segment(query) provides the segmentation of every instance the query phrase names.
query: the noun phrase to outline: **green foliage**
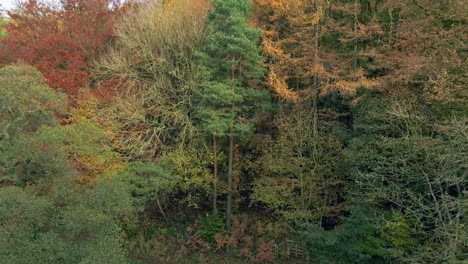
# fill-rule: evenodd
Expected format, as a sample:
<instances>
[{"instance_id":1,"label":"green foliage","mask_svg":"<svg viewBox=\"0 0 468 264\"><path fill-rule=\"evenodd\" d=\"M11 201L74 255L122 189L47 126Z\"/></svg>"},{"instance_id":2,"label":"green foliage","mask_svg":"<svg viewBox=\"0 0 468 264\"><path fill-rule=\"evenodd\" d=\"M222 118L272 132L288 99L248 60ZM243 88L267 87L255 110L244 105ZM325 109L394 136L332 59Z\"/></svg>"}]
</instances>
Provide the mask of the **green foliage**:
<instances>
[{"instance_id":1,"label":"green foliage","mask_svg":"<svg viewBox=\"0 0 468 264\"><path fill-rule=\"evenodd\" d=\"M98 169L82 166L92 158L107 160L115 158L115 154L109 149L106 135L99 128L89 121L81 120L66 126L60 126L55 114L62 113L66 106L66 98L48 87L39 72L28 66L8 66L0 69L0 107L2 135L0 139L0 176L3 183L12 183L26 188L22 189L14 187L0 188L0 253L3 263L126 263L124 242L121 236L122 228L134 228L136 224L135 211L129 186L121 182L109 179L99 181L94 189L72 185L64 184L65 180ZM34 196L39 193L50 196Z\"/></svg>"},{"instance_id":2,"label":"green foliage","mask_svg":"<svg viewBox=\"0 0 468 264\"><path fill-rule=\"evenodd\" d=\"M210 134L217 135L233 134L238 136L248 134L254 127L245 120L254 117L256 110L268 105L268 92L251 88L248 82L258 81L265 71L261 66L262 58L260 54L260 48L256 45L260 37L261 31L248 25L251 7L249 1L241 0L229 0L227 1L213 1L213 9L208 16L208 33L204 41L204 46L199 56L207 81L202 84L203 89L198 98L197 116L202 129Z\"/></svg>"},{"instance_id":3,"label":"green foliage","mask_svg":"<svg viewBox=\"0 0 468 264\"><path fill-rule=\"evenodd\" d=\"M112 160L117 159L116 155L108 146L107 138L101 129L89 122L85 121L65 126L43 126L39 130L32 134L20 134L15 138L4 144L0 150L0 162L3 166L4 170L3 180L8 180L18 185L24 186L27 183L37 183L42 180L45 182L53 179L68 178L72 178L80 175L89 177L91 176L95 177L107 169L98 166L108 166Z\"/></svg>"},{"instance_id":4,"label":"green foliage","mask_svg":"<svg viewBox=\"0 0 468 264\"><path fill-rule=\"evenodd\" d=\"M274 121L277 130L275 142L266 141L261 143L258 151L262 154L253 166L258 176L254 181L253 194L254 199L266 204L269 210L290 220L314 220L319 221L324 216L336 216L340 211L340 206L337 200L342 191L341 185L343 181L338 171L338 165L342 158L341 150L342 146L336 137L325 133L325 123L319 133L313 133L313 110L309 101L304 103L283 107Z\"/></svg>"},{"instance_id":5,"label":"green foliage","mask_svg":"<svg viewBox=\"0 0 468 264\"><path fill-rule=\"evenodd\" d=\"M468 147L466 119L458 117L442 123L436 122L428 124L428 114L432 112L417 110L418 103L406 104L408 98L390 97L387 101L387 106L380 111L358 106L357 127L362 135L353 139L346 151L347 160L351 168L350 173L356 184L355 188L352 192L354 197L395 208L404 213L388 224L386 237L394 249L391 256L402 262L436 262L448 260L456 262L459 257L461 242L455 238L463 233L460 220L462 205L465 199L462 191L467 168L466 151ZM420 241L414 240L415 230L426 230ZM371 122L364 116L377 116L382 117ZM384 130L376 129L380 124L388 128ZM439 252L435 255L432 251Z\"/></svg>"},{"instance_id":6,"label":"green foliage","mask_svg":"<svg viewBox=\"0 0 468 264\"><path fill-rule=\"evenodd\" d=\"M199 108L197 114L197 116L200 121L202 130L217 136L224 135L230 128L232 120L232 110L231 112L232 105L242 103L243 97L239 94L234 94L229 84L208 82L204 86L204 90L199 103Z\"/></svg>"},{"instance_id":7,"label":"green foliage","mask_svg":"<svg viewBox=\"0 0 468 264\"><path fill-rule=\"evenodd\" d=\"M398 212L394 212L392 216L391 220L387 222L383 228L383 237L390 242L391 246L396 250L409 251L413 249L418 246L419 242L416 236L417 234L415 230L411 225L408 220L404 215Z\"/></svg>"},{"instance_id":8,"label":"green foliage","mask_svg":"<svg viewBox=\"0 0 468 264\"><path fill-rule=\"evenodd\" d=\"M205 241L214 244L215 242L215 235L218 234L222 235L225 229L224 218L221 214L217 213L214 214L208 215L207 215L201 218L200 221L200 225L197 231L197 234Z\"/></svg>"},{"instance_id":9,"label":"green foliage","mask_svg":"<svg viewBox=\"0 0 468 264\"><path fill-rule=\"evenodd\" d=\"M40 73L32 67L28 66L7 66L0 69L0 140L2 143L14 137L22 132L29 133L36 131L42 125L54 125L57 124L53 113L62 112L66 105L66 95L60 94L48 87Z\"/></svg>"},{"instance_id":10,"label":"green foliage","mask_svg":"<svg viewBox=\"0 0 468 264\"><path fill-rule=\"evenodd\" d=\"M326 231L319 226L315 225L304 225L304 229L301 233L304 238L307 242L309 251L312 257L317 259L318 263L385 263L385 248L388 244L381 234L380 219L382 212L375 208L368 205L358 205L350 208L351 215L345 219L343 226L338 227L331 231Z\"/></svg>"},{"instance_id":11,"label":"green foliage","mask_svg":"<svg viewBox=\"0 0 468 264\"><path fill-rule=\"evenodd\" d=\"M60 127L51 127L43 126L34 135L22 134L10 142L3 145L0 154L0 163L4 167L6 174L2 179L11 181L17 185L23 186L28 183L37 183L42 180L52 181L53 179L77 176L77 172L68 161L68 146L64 143L69 139L63 132Z\"/></svg>"},{"instance_id":12,"label":"green foliage","mask_svg":"<svg viewBox=\"0 0 468 264\"><path fill-rule=\"evenodd\" d=\"M5 29L4 30L4 26L8 23L8 20L3 16L1 12L2 12L1 5L0 7L0 39L3 38L7 37L7 33Z\"/></svg>"},{"instance_id":13,"label":"green foliage","mask_svg":"<svg viewBox=\"0 0 468 264\"><path fill-rule=\"evenodd\" d=\"M82 203L87 207L101 211L105 215L112 218L118 225L126 230L133 231L137 226L136 214L139 208L135 206L135 200L134 193L132 193L132 186L128 184L127 179L123 179L117 176L111 178L99 179L96 186L91 189L85 190L82 195L86 196Z\"/></svg>"},{"instance_id":14,"label":"green foliage","mask_svg":"<svg viewBox=\"0 0 468 264\"><path fill-rule=\"evenodd\" d=\"M231 71L232 67L236 68L240 75L248 79L258 79L264 74L264 70L260 65L262 58L260 55L260 49L257 45L260 38L261 30L248 25L248 20L251 14L251 5L249 1L245 0L216 0L212 2L213 6L213 10L208 14L208 23L209 27L205 42L204 49L205 56L203 56L205 66L212 75L215 80L224 81L231 79Z\"/></svg>"},{"instance_id":15,"label":"green foliage","mask_svg":"<svg viewBox=\"0 0 468 264\"><path fill-rule=\"evenodd\" d=\"M156 199L163 200L167 199L174 187L181 179L176 175L172 175L172 165L170 161L166 160L160 164L152 162L134 162L129 164L125 172L120 176L126 183L135 200L135 205L139 210L143 210L148 205L154 203Z\"/></svg>"},{"instance_id":16,"label":"green foliage","mask_svg":"<svg viewBox=\"0 0 468 264\"><path fill-rule=\"evenodd\" d=\"M175 150L167 155L172 162L173 166L173 174L178 176L181 180L176 187L177 196L181 196L179 202L185 206L198 209L205 208L211 205L209 203L213 186L213 177L211 169L213 156L211 149L201 140L197 140L193 139L191 143ZM220 161L224 161L225 157L222 153L218 153L218 157Z\"/></svg>"},{"instance_id":17,"label":"green foliage","mask_svg":"<svg viewBox=\"0 0 468 264\"><path fill-rule=\"evenodd\" d=\"M126 254L123 248L124 242L121 236L122 229L112 215L107 215L105 209L91 201L101 195L91 191L83 193L69 186L63 189L67 194L56 194L60 197L67 196L68 200L53 199L52 197L34 196L28 189L24 190L14 187L0 188L0 253L2 257L2 263L126 263ZM119 191L119 195L114 197L117 212L124 206L129 205L124 202L131 194ZM126 217L131 217L132 211L125 211ZM76 200L70 199L70 196L80 197ZM112 195L107 191L104 195ZM86 194L91 194L90 199ZM102 189L96 192L103 192Z\"/></svg>"}]
</instances>

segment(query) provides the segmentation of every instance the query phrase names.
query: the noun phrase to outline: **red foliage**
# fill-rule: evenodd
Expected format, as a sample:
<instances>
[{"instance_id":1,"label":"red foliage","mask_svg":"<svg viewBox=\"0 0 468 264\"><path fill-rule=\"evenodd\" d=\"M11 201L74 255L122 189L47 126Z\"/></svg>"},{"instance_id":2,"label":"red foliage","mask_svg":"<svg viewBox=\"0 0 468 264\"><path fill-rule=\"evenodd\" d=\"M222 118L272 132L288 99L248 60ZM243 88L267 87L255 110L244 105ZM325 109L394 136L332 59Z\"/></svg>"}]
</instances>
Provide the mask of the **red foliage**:
<instances>
[{"instance_id":1,"label":"red foliage","mask_svg":"<svg viewBox=\"0 0 468 264\"><path fill-rule=\"evenodd\" d=\"M0 55L0 63L9 63L13 59L25 62L34 66L44 75L50 87L64 90L69 96L75 96L79 90L89 88L90 84L90 66L93 61L105 48L107 43L113 39L113 20L119 9L118 0L61 0L60 5L56 6L35 0L29 0L21 5L19 10L9 14L12 22L6 26L8 37L0 41L0 47L9 51Z\"/></svg>"}]
</instances>

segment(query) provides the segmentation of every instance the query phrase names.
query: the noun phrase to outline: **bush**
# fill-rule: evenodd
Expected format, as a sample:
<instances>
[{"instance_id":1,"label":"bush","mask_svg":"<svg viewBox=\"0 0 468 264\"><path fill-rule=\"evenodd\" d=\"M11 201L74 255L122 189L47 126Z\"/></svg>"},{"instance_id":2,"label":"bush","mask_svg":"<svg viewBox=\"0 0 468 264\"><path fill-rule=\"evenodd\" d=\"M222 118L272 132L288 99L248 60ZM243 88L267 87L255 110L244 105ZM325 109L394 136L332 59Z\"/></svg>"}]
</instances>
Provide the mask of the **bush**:
<instances>
[{"instance_id":1,"label":"bush","mask_svg":"<svg viewBox=\"0 0 468 264\"><path fill-rule=\"evenodd\" d=\"M205 216L200 219L200 226L198 230L197 229L197 233L201 238L210 243L213 244L215 243L215 235L218 234L223 234L224 232L225 227L224 222L224 218L221 214L217 213L213 213L215 214L207 215Z\"/></svg>"},{"instance_id":2,"label":"bush","mask_svg":"<svg viewBox=\"0 0 468 264\"><path fill-rule=\"evenodd\" d=\"M381 237L379 216L382 212L375 208L368 205L359 205L351 207L351 214L345 221L344 225L331 231L325 231L322 227L315 225L304 225L301 234L307 242L309 253L320 263L338 263L349 264L353 263L360 264L368 263L370 264L385 263L385 248L387 244L386 240Z\"/></svg>"},{"instance_id":3,"label":"bush","mask_svg":"<svg viewBox=\"0 0 468 264\"><path fill-rule=\"evenodd\" d=\"M355 184L351 190L353 197L387 208L394 214L394 219L387 224L385 238L390 242L389 258L393 261L404 263L456 263L460 261L463 243L458 237L464 234L462 221L464 197L463 192L468 164L465 151L468 149L467 124L465 117L457 116L444 120L436 120L441 117L430 114L437 110L428 104L425 109L413 98L401 96L389 96L386 106L381 108L381 112L364 107L368 102L363 100L356 107L355 131L361 134L352 139L345 153L350 175ZM370 98L370 103L375 102L375 98ZM369 117L380 116L370 121ZM378 129L382 125L384 130Z\"/></svg>"},{"instance_id":4,"label":"bush","mask_svg":"<svg viewBox=\"0 0 468 264\"><path fill-rule=\"evenodd\" d=\"M62 113L67 104L65 95L57 92L47 86L44 79L40 73L32 67L28 66L7 66L0 69L0 142L3 143L13 138L21 132L28 133L34 132L44 125L54 126L58 123L53 113Z\"/></svg>"},{"instance_id":5,"label":"bush","mask_svg":"<svg viewBox=\"0 0 468 264\"><path fill-rule=\"evenodd\" d=\"M16 263L20 264L43 263L127 263L126 257L125 242L123 238L125 224L124 219L128 222L135 221L135 211L131 208L130 194L124 190L120 184L112 181L99 183L96 188L92 189L75 186L61 186L53 196L35 196L28 187L24 190L17 187L0 188L0 252L2 263ZM105 197L113 199L112 204Z\"/></svg>"},{"instance_id":6,"label":"bush","mask_svg":"<svg viewBox=\"0 0 468 264\"><path fill-rule=\"evenodd\" d=\"M0 253L3 263L48 263L126 263L126 253L123 248L124 242L121 236L122 230L113 219L98 208L87 207L86 203L70 204L64 207L57 207L49 197L34 196L31 192L14 187L0 188ZM87 200L86 196L80 196L82 200Z\"/></svg>"}]
</instances>

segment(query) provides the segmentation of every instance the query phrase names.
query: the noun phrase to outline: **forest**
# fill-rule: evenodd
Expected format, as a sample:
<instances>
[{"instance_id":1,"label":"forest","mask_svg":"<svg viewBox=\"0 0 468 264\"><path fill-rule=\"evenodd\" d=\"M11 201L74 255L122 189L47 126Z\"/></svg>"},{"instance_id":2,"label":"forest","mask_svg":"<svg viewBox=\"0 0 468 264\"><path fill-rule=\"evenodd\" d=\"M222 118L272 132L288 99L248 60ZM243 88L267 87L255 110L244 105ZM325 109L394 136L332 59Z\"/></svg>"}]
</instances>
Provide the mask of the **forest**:
<instances>
[{"instance_id":1,"label":"forest","mask_svg":"<svg viewBox=\"0 0 468 264\"><path fill-rule=\"evenodd\" d=\"M192 264L234 264L259 263L293 264L468 263L467 217L468 131L468 0L49 0L22 0L12 10L0 12L0 264Z\"/></svg>"}]
</instances>

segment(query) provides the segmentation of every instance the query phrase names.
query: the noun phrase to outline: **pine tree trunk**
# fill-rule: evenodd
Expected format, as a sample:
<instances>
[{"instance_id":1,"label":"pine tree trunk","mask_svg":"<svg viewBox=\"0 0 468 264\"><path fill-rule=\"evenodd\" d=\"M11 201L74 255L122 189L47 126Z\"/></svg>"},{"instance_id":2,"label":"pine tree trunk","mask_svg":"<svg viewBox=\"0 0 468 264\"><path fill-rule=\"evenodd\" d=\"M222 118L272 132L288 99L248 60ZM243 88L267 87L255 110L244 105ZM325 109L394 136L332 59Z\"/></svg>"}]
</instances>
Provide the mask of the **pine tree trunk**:
<instances>
[{"instance_id":1,"label":"pine tree trunk","mask_svg":"<svg viewBox=\"0 0 468 264\"><path fill-rule=\"evenodd\" d=\"M354 41L354 45L353 62L353 69L356 70L357 68L357 63L358 55L357 57L358 49L358 43L356 35L357 35L358 16L358 4L357 0L355 0L354 3L355 12L354 17L354 22L353 31L355 39Z\"/></svg>"},{"instance_id":2,"label":"pine tree trunk","mask_svg":"<svg viewBox=\"0 0 468 264\"><path fill-rule=\"evenodd\" d=\"M216 135L213 134L213 145L214 163L214 179L213 188L214 186L213 195L213 212L216 213L217 213L217 189L218 173L218 169L217 150L217 142Z\"/></svg>"},{"instance_id":3,"label":"pine tree trunk","mask_svg":"<svg viewBox=\"0 0 468 264\"><path fill-rule=\"evenodd\" d=\"M232 203L232 193L233 161L234 144L234 140L233 129L234 125L232 122L231 126L229 140L229 153L228 174L228 193L227 200L226 221L226 227L229 229L231 225ZM232 64L231 69L231 80L235 80L235 69L234 64ZM233 84L232 89L233 95L235 92L235 88ZM232 111L234 111L234 105L232 105Z\"/></svg>"},{"instance_id":4,"label":"pine tree trunk","mask_svg":"<svg viewBox=\"0 0 468 264\"><path fill-rule=\"evenodd\" d=\"M227 210L226 215L227 213L226 221L226 225L229 229L231 225L232 204L232 192L233 172L233 164L234 140L234 136L231 134L229 137L229 142L230 140L229 147L229 152L228 183L228 187L227 206Z\"/></svg>"}]
</instances>

